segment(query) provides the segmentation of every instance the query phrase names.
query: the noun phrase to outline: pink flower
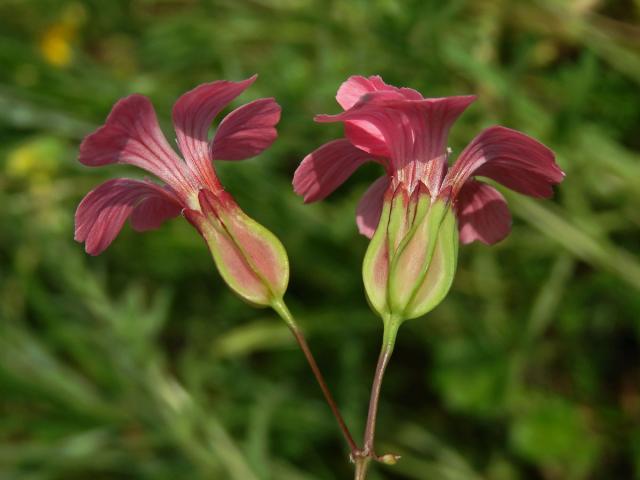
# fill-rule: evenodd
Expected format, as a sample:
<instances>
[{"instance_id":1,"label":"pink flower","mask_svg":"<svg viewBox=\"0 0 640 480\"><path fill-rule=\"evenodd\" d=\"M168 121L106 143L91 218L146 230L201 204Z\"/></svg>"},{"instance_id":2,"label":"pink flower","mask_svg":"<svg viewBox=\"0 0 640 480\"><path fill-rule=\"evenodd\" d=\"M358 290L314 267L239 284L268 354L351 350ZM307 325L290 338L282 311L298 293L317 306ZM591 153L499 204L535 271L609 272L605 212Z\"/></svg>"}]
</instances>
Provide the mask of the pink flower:
<instances>
[{"instance_id":1,"label":"pink flower","mask_svg":"<svg viewBox=\"0 0 640 480\"><path fill-rule=\"evenodd\" d=\"M357 209L357 223L361 233L371 238L379 222L385 190L396 191L401 184L410 197L421 184L433 199L447 197L455 209L461 242L468 243L478 240L488 244L497 243L510 232L511 217L504 198L496 189L473 178L477 176L490 178L515 191L535 197L550 197L553 193L551 186L562 181L564 174L557 165L552 151L539 142L519 132L500 126L493 126L483 131L466 147L452 167L448 167L447 135L452 124L474 100L475 96L460 96L437 98L425 98L415 90L388 85L378 76L369 77L353 76L341 85L336 98L345 111L337 115L317 115L316 122L343 122L346 138L327 143L305 157L295 173L293 184L296 192L304 197L306 203L325 198L347 179L359 166L368 161L377 162L385 168L386 174L371 185L362 198Z\"/></svg>"},{"instance_id":2,"label":"pink flower","mask_svg":"<svg viewBox=\"0 0 640 480\"><path fill-rule=\"evenodd\" d=\"M474 96L425 98L415 90L388 85L378 76L367 78L357 76L349 78L338 90L337 101L346 111L337 115L320 115L315 118L320 122L343 122L346 138L327 143L307 156L296 171L293 182L295 191L308 202L324 198L339 186L364 162L373 161L383 165L386 174L374 182L365 193L357 207L357 223L361 233L371 238L363 263L363 279L369 304L385 321L385 331L393 332L402 321L424 315L440 303L451 288L456 268L459 241L467 243L477 240L490 244L503 239L510 231L511 217L504 198L496 189L475 179L476 176L488 177L516 191L535 197L550 197L553 192L551 186L562 181L564 175L555 162L553 153L545 146L524 134L499 126L490 127L478 135L463 151L452 168L448 164L447 134L452 124L474 100Z\"/></svg>"},{"instance_id":3,"label":"pink flower","mask_svg":"<svg viewBox=\"0 0 640 480\"><path fill-rule=\"evenodd\" d=\"M87 254L98 255L110 245L128 218L134 230L143 231L158 228L164 221L182 213L198 230L207 242L221 274L234 291L251 303L266 304L283 293L288 280L288 264L284 248L272 234L245 215L229 194L225 192L216 175L212 160L241 160L255 156L270 146L277 137L276 125L280 118L280 108L273 98L258 99L233 110L220 123L212 140L207 140L213 118L256 80L255 76L241 82L219 81L201 85L181 96L173 106L173 122L182 159L175 153L161 132L152 104L146 97L136 94L126 97L115 104L104 125L85 138L80 147L79 161L85 165L93 167L116 163L135 165L154 175L165 184L160 184L147 180L121 179L108 180L87 194L78 206L75 217L75 240L85 243Z\"/></svg>"}]
</instances>

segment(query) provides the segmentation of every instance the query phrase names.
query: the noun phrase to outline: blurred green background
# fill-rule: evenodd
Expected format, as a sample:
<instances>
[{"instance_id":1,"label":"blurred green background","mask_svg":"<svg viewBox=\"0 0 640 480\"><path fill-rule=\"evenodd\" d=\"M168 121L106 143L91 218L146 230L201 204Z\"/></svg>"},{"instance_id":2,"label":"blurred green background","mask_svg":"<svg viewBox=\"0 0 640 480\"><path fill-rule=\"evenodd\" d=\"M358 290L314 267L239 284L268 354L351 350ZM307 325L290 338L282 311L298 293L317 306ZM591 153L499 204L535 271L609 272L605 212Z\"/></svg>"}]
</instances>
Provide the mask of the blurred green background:
<instances>
[{"instance_id":1,"label":"blurred green background","mask_svg":"<svg viewBox=\"0 0 640 480\"><path fill-rule=\"evenodd\" d=\"M130 167L85 168L75 160L80 139L103 122L114 101L135 91L149 95L171 140L170 108L177 96L198 84L222 78L238 80L259 72L260 78L234 105L263 96L275 96L283 108L279 140L258 159L219 166L221 178L246 211L281 237L291 257L292 277L287 300L300 321L354 433L361 436L382 323L367 308L360 277L361 261L368 241L356 233L353 215L358 198L379 171L369 164L327 201L305 207L289 186L292 174L303 155L341 133L338 126L313 124L313 114L338 112L334 97L338 85L351 74L381 74L389 83L414 87L428 96L478 93L479 99L453 128L450 143L456 153L483 127L498 123L527 132L554 148L567 177L552 202L507 195L515 217L512 235L495 247L462 247L456 283L446 301L427 317L405 324L383 388L378 438L380 449L404 455L398 466L376 468L370 479L469 480L640 479L640 2L636 0L448 0L251 0L111 0L107 1L1 0L0 5L0 479L163 479L300 480L352 478L340 435L303 358L283 324L270 311L249 308L225 289L201 239L186 221L176 218L154 233L134 234L128 226L107 252L92 259L73 240L73 212L82 196L106 177L145 175Z\"/></svg>"}]
</instances>

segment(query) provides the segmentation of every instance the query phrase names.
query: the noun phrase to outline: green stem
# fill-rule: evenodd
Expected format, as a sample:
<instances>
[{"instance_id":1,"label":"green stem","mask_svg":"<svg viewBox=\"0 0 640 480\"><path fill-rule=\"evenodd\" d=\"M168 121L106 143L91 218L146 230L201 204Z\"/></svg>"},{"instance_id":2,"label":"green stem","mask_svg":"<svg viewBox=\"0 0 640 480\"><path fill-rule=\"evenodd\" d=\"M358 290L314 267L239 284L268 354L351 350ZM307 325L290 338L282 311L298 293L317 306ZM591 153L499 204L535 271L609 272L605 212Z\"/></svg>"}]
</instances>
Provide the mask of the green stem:
<instances>
[{"instance_id":1,"label":"green stem","mask_svg":"<svg viewBox=\"0 0 640 480\"><path fill-rule=\"evenodd\" d=\"M366 478L371 459L367 457L361 457L355 460L355 473L354 480L365 480Z\"/></svg>"},{"instance_id":2,"label":"green stem","mask_svg":"<svg viewBox=\"0 0 640 480\"><path fill-rule=\"evenodd\" d=\"M378 459L375 453L375 434L377 417L379 400L383 378L390 359L393 352L398 329L401 322L398 318L390 316L384 320L384 329L383 340L375 372L372 388L364 439L363 455L370 458ZM362 479L366 478L366 465L363 473Z\"/></svg>"},{"instance_id":3,"label":"green stem","mask_svg":"<svg viewBox=\"0 0 640 480\"><path fill-rule=\"evenodd\" d=\"M360 451L353 438L325 381L323 376L308 345L304 335L294 318L286 306L283 300L273 301L272 307L277 314L283 319L291 331L306 358L315 377L329 406L350 449L352 458L357 458Z\"/></svg>"}]
</instances>

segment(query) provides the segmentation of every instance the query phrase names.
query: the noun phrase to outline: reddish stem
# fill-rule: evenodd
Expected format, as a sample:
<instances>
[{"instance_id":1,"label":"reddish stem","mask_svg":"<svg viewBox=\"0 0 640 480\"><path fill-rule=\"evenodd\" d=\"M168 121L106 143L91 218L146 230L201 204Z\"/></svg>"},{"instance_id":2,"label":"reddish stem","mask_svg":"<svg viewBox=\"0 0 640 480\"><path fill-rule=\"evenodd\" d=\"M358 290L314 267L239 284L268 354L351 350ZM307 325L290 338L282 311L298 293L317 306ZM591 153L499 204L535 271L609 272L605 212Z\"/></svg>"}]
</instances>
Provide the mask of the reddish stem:
<instances>
[{"instance_id":1,"label":"reddish stem","mask_svg":"<svg viewBox=\"0 0 640 480\"><path fill-rule=\"evenodd\" d=\"M273 305L274 309L285 321L293 334L309 365L336 420L343 435L350 449L351 457L356 459L360 451L351 434L328 387L313 355L302 331L298 326L293 317L283 302L278 302Z\"/></svg>"},{"instance_id":2,"label":"reddish stem","mask_svg":"<svg viewBox=\"0 0 640 480\"><path fill-rule=\"evenodd\" d=\"M387 366L393 352L393 343L389 344L385 342L381 349L376 368L373 382L367 419L364 440L364 446L363 451L365 455L376 458L374 445L376 425L379 401L382 383Z\"/></svg>"}]
</instances>

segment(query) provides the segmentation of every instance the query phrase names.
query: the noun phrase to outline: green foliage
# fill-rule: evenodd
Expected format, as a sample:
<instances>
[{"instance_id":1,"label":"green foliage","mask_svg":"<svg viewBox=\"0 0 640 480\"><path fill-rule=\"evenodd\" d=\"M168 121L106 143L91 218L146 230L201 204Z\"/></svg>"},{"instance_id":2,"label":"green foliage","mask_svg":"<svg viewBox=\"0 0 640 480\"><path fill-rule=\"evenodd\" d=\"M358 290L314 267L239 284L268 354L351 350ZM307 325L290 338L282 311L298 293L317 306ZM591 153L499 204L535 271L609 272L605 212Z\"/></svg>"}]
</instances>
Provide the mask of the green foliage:
<instances>
[{"instance_id":1,"label":"green foliage","mask_svg":"<svg viewBox=\"0 0 640 480\"><path fill-rule=\"evenodd\" d=\"M382 326L366 305L360 272L367 241L356 233L353 216L357 199L380 171L368 165L326 202L305 206L289 187L293 171L304 154L340 134L339 127L313 124L314 113L339 111L333 97L339 84L351 74L381 74L389 83L411 86L430 96L477 93L480 98L453 128L450 142L455 154L482 128L497 123L525 131L552 147L568 176L553 201L538 201L507 193L514 216L513 234L494 248L477 245L461 248L456 278L447 299L427 317L403 324L383 390L378 438L380 449L404 455L400 463L372 472L371 479L496 480L640 479L640 187L640 5L637 0L451 0L235 0L6 0L0 3L0 386L0 479L162 479L301 480L351 478L338 430L285 326L268 311L251 309L229 292L216 272L205 244L190 225L178 219L147 235L134 234L128 226L104 255L89 258L73 240L73 212L81 197L102 180L121 175L144 177L143 173L127 167L88 169L75 160L80 139L103 121L114 101L135 91L151 96L165 131L171 133L170 108L177 96L200 82L260 74L258 81L237 103L273 95L284 108L277 143L257 159L219 165L221 179L245 211L280 237L292 261L288 304L300 320L350 426L360 434Z\"/></svg>"},{"instance_id":2,"label":"green foliage","mask_svg":"<svg viewBox=\"0 0 640 480\"><path fill-rule=\"evenodd\" d=\"M590 430L586 420L586 412L581 412L577 407L562 399L547 396L535 400L516 417L512 424L510 435L513 448L524 457L534 462L548 465L550 469L561 471L566 478L582 478L592 470L594 464L598 459L600 451L597 437Z\"/></svg>"}]
</instances>

